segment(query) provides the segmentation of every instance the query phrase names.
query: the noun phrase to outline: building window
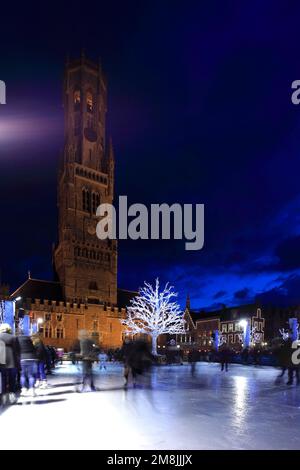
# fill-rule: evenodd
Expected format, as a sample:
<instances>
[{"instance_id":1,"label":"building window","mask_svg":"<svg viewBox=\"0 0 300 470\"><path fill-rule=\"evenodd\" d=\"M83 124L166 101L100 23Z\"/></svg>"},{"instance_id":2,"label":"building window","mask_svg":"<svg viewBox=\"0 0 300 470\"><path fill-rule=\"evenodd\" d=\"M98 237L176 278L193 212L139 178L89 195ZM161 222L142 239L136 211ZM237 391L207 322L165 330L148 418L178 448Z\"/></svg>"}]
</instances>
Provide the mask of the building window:
<instances>
[{"instance_id":1,"label":"building window","mask_svg":"<svg viewBox=\"0 0 300 470\"><path fill-rule=\"evenodd\" d=\"M91 206L91 201L90 192L86 189L84 188L82 191L82 207L83 211L85 211L90 212Z\"/></svg>"},{"instance_id":2,"label":"building window","mask_svg":"<svg viewBox=\"0 0 300 470\"><path fill-rule=\"evenodd\" d=\"M80 115L78 114L75 115L74 132L75 136L78 136L80 133L80 122L81 124Z\"/></svg>"},{"instance_id":3,"label":"building window","mask_svg":"<svg viewBox=\"0 0 300 470\"><path fill-rule=\"evenodd\" d=\"M228 326L228 331L231 332L233 331L233 323L230 323Z\"/></svg>"},{"instance_id":4,"label":"building window","mask_svg":"<svg viewBox=\"0 0 300 470\"><path fill-rule=\"evenodd\" d=\"M58 314L56 317L57 322L58 321L62 321L62 314Z\"/></svg>"},{"instance_id":5,"label":"building window","mask_svg":"<svg viewBox=\"0 0 300 470\"><path fill-rule=\"evenodd\" d=\"M93 281L92 280L89 284L89 289L92 290L98 290L97 282Z\"/></svg>"},{"instance_id":6,"label":"building window","mask_svg":"<svg viewBox=\"0 0 300 470\"><path fill-rule=\"evenodd\" d=\"M98 330L98 322L97 321L93 321L93 330L96 331Z\"/></svg>"},{"instance_id":7,"label":"building window","mask_svg":"<svg viewBox=\"0 0 300 470\"><path fill-rule=\"evenodd\" d=\"M57 328L56 331L56 338L59 339L63 339L64 337L64 332L63 328Z\"/></svg>"},{"instance_id":8,"label":"building window","mask_svg":"<svg viewBox=\"0 0 300 470\"><path fill-rule=\"evenodd\" d=\"M51 327L47 325L46 327L45 325L44 333L44 337L47 338L52 338L52 331Z\"/></svg>"},{"instance_id":9,"label":"building window","mask_svg":"<svg viewBox=\"0 0 300 470\"><path fill-rule=\"evenodd\" d=\"M228 325L224 324L222 326L222 333L227 333L227 326Z\"/></svg>"},{"instance_id":10,"label":"building window","mask_svg":"<svg viewBox=\"0 0 300 470\"><path fill-rule=\"evenodd\" d=\"M93 112L93 97L91 92L87 92L86 98L87 110L89 112Z\"/></svg>"},{"instance_id":11,"label":"building window","mask_svg":"<svg viewBox=\"0 0 300 470\"><path fill-rule=\"evenodd\" d=\"M45 321L51 321L51 314L50 313L46 313L45 316Z\"/></svg>"},{"instance_id":12,"label":"building window","mask_svg":"<svg viewBox=\"0 0 300 470\"><path fill-rule=\"evenodd\" d=\"M79 91L78 89L74 91L74 110L76 111L80 110L81 94L80 89Z\"/></svg>"}]
</instances>

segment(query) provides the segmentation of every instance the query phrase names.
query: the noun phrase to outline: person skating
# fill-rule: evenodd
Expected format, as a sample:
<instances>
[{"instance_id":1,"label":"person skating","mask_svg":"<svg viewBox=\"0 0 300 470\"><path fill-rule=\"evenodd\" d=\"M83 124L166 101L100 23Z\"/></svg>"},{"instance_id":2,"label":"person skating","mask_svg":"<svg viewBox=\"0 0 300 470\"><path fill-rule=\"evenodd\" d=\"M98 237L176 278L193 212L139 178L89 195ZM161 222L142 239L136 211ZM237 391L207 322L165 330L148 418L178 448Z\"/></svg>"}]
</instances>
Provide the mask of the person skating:
<instances>
[{"instance_id":1,"label":"person skating","mask_svg":"<svg viewBox=\"0 0 300 470\"><path fill-rule=\"evenodd\" d=\"M194 349L190 351L188 355L188 361L191 365L191 376L194 377L195 375L196 368L196 364L198 359L198 352Z\"/></svg>"},{"instance_id":2,"label":"person skating","mask_svg":"<svg viewBox=\"0 0 300 470\"><path fill-rule=\"evenodd\" d=\"M36 351L32 341L30 337L25 335L18 336L18 341L20 349L21 375L20 379L21 385L21 395L24 396L28 395L34 397L35 395L35 389L34 389L37 373L37 363L38 363Z\"/></svg>"},{"instance_id":3,"label":"person skating","mask_svg":"<svg viewBox=\"0 0 300 470\"><path fill-rule=\"evenodd\" d=\"M38 334L32 336L33 345L34 345L36 351L37 361L38 361L37 366L37 378L35 386L40 388L43 389L47 388L47 383L46 374L45 370L47 362L47 351L45 347L43 342Z\"/></svg>"},{"instance_id":4,"label":"person skating","mask_svg":"<svg viewBox=\"0 0 300 470\"><path fill-rule=\"evenodd\" d=\"M230 361L230 351L225 342L220 348L219 350L221 367L221 371L228 371L228 364Z\"/></svg>"},{"instance_id":5,"label":"person skating","mask_svg":"<svg viewBox=\"0 0 300 470\"><path fill-rule=\"evenodd\" d=\"M3 323L5 324L0 325L0 340L4 346L3 349L3 357L1 361L2 393L2 404L14 404L17 400L17 374L20 367L20 357L19 344L16 337L12 334L12 330L9 324Z\"/></svg>"},{"instance_id":6,"label":"person skating","mask_svg":"<svg viewBox=\"0 0 300 470\"><path fill-rule=\"evenodd\" d=\"M135 341L131 341L126 340L123 346L124 373L125 383L126 388L128 384L129 375L131 374L134 388L136 385L136 380L138 375L143 375L145 371L150 369L154 358L149 349L149 345L144 341L139 340Z\"/></svg>"},{"instance_id":7,"label":"person skating","mask_svg":"<svg viewBox=\"0 0 300 470\"><path fill-rule=\"evenodd\" d=\"M106 370L106 364L108 360L108 355L102 350L98 356L99 364L99 370L103 370L102 369Z\"/></svg>"},{"instance_id":8,"label":"person skating","mask_svg":"<svg viewBox=\"0 0 300 470\"><path fill-rule=\"evenodd\" d=\"M93 371L92 366L93 368L93 362L97 360L97 355L98 351L93 341L85 330L81 330L79 334L80 348L80 352L82 359L82 387L81 391L95 391L96 389L94 383Z\"/></svg>"},{"instance_id":9,"label":"person skating","mask_svg":"<svg viewBox=\"0 0 300 470\"><path fill-rule=\"evenodd\" d=\"M291 354L291 344L289 340L283 340L276 352L276 355L278 363L281 369L281 371L275 381L275 384L279 384L284 376L285 372L287 371L290 366Z\"/></svg>"}]
</instances>

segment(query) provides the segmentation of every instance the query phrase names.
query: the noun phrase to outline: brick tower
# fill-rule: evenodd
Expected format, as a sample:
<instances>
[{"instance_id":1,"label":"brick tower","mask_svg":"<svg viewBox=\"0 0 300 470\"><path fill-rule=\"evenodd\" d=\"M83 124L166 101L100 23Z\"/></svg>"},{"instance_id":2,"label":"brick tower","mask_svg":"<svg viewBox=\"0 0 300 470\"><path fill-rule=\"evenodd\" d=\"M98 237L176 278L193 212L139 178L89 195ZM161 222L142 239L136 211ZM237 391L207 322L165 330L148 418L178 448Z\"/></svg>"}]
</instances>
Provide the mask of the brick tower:
<instances>
[{"instance_id":1,"label":"brick tower","mask_svg":"<svg viewBox=\"0 0 300 470\"><path fill-rule=\"evenodd\" d=\"M117 304L117 242L109 240L101 241L96 237L96 227L98 220L95 215L99 203L112 203L114 190L114 156L111 141L107 146L105 136L106 127L105 120L106 116L107 86L101 66L89 60L82 54L81 59L69 61L66 65L64 80L64 94L63 98L65 119L65 140L62 165L59 172L58 187L59 226L58 228L59 242L54 252L55 269L61 283L66 300L80 302Z\"/></svg>"}]
</instances>

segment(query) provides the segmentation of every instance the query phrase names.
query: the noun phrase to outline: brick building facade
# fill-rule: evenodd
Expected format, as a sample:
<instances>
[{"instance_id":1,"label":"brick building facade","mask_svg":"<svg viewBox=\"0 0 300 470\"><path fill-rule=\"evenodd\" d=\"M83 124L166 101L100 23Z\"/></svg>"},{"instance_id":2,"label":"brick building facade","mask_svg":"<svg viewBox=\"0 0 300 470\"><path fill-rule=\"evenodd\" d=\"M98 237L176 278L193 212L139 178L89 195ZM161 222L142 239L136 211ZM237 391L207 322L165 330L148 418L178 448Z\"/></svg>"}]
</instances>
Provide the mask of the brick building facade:
<instances>
[{"instance_id":1,"label":"brick building facade","mask_svg":"<svg viewBox=\"0 0 300 470\"><path fill-rule=\"evenodd\" d=\"M64 116L64 149L58 176L58 243L53 252L53 258L57 282L44 281L30 278L12 294L11 299L22 298L16 304L16 310L20 317L24 314L29 314L33 323L39 319L41 332L46 343L69 350L77 339L79 329L86 329L105 348L116 348L122 346L123 328L120 320L125 316L125 308L134 293L117 289L117 240L99 240L96 235L96 226L99 220L96 216L96 210L100 203L113 203L115 159L111 140L107 143L106 136L107 84L102 68L82 55L80 59L68 61L65 68L63 94Z\"/></svg>"}]
</instances>

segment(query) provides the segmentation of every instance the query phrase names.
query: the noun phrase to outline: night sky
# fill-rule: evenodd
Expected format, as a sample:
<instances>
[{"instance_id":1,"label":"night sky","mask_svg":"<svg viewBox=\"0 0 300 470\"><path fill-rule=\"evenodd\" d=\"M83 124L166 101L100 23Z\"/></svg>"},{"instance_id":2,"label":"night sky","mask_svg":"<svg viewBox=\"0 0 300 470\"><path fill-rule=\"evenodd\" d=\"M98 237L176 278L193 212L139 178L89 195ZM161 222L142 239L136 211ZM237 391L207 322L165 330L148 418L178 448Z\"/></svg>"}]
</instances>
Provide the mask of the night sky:
<instances>
[{"instance_id":1,"label":"night sky","mask_svg":"<svg viewBox=\"0 0 300 470\"><path fill-rule=\"evenodd\" d=\"M101 59L109 84L108 134L112 136L116 157L116 194L128 195L129 203L205 203L205 247L200 251L184 251L184 241L123 241L119 243L119 287L135 289L145 280L152 281L157 276L174 284L182 304L189 291L193 307L229 305L251 302L257 296L266 302L293 304L300 302L300 107L291 103L291 82L300 78L300 3L289 1L151 1L135 2L89 1L77 6L74 2L22 2L22 6L8 1L1 5L0 50L0 78L7 84L7 105L0 105L0 161L1 247L0 263L2 280L14 288L24 281L30 269L33 278L52 279L51 250L57 236L56 187L58 159L63 146L62 74L66 55L78 56L83 47L90 58Z\"/></svg>"}]
</instances>

